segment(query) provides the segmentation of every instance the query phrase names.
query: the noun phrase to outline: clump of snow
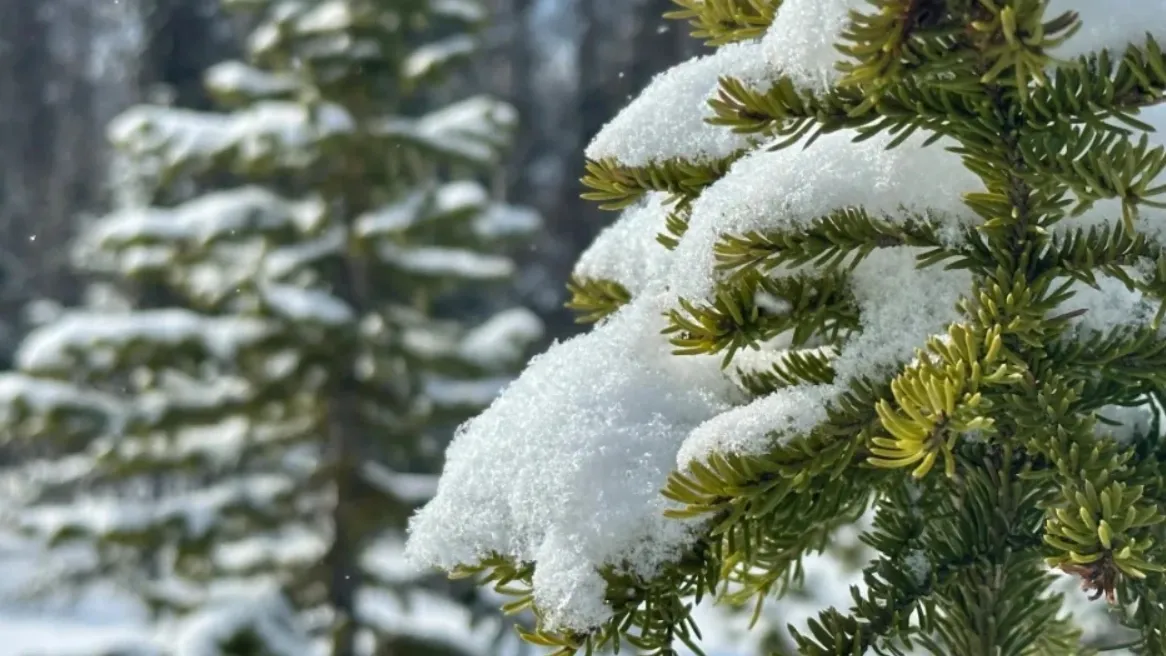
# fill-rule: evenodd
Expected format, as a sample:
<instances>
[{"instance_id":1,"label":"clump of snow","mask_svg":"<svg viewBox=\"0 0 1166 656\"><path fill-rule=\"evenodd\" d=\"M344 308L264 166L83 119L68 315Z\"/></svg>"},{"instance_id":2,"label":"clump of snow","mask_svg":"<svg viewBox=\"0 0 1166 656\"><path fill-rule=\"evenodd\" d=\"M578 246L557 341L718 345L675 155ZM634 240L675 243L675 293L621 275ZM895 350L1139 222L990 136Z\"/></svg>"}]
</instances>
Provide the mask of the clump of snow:
<instances>
[{"instance_id":1,"label":"clump of snow","mask_svg":"<svg viewBox=\"0 0 1166 656\"><path fill-rule=\"evenodd\" d=\"M827 418L827 407L846 391L849 382L858 377L892 376L930 337L943 334L948 326L960 318L956 305L962 295L971 289L972 277L967 271L945 271L937 267L917 270L914 259L919 249L897 247L875 250L856 269L849 285L860 309L861 330L840 346L831 362L837 381L830 385L801 385L782 389L711 419L695 430L685 442L677 461L682 469L694 461L706 462L713 453L731 453L737 455L759 455L770 451L775 441L807 434ZM770 361L781 358L783 351L764 355ZM746 356L747 361L761 356Z\"/></svg>"},{"instance_id":2,"label":"clump of snow","mask_svg":"<svg viewBox=\"0 0 1166 656\"><path fill-rule=\"evenodd\" d=\"M488 369L497 369L520 362L529 347L545 335L545 327L537 315L525 308L514 308L496 314L487 321L466 334L459 348L459 355L463 359Z\"/></svg>"},{"instance_id":3,"label":"clump of snow","mask_svg":"<svg viewBox=\"0 0 1166 656\"><path fill-rule=\"evenodd\" d=\"M1080 17L1083 25L1074 36L1059 46L1049 51L1050 56L1065 59L1070 59L1107 49L1119 59L1129 44L1142 45L1148 33L1160 43L1166 39L1166 23L1161 19L1166 13L1166 0L1108 0L1104 2L1093 0L1051 0L1045 12L1047 19L1066 11L1075 11Z\"/></svg>"},{"instance_id":4,"label":"clump of snow","mask_svg":"<svg viewBox=\"0 0 1166 656\"><path fill-rule=\"evenodd\" d=\"M652 281L660 279L668 270L672 253L656 240L657 235L665 232L666 220L673 206L666 203L668 194L653 192L638 204L624 211L616 221L602 231L580 257L575 266L574 275L583 279L616 281L635 295Z\"/></svg>"},{"instance_id":5,"label":"clump of snow","mask_svg":"<svg viewBox=\"0 0 1166 656\"><path fill-rule=\"evenodd\" d=\"M904 564L916 585L921 586L926 584L932 572L932 565L925 552L918 549L911 549L904 558Z\"/></svg>"},{"instance_id":6,"label":"clump of snow","mask_svg":"<svg viewBox=\"0 0 1166 656\"><path fill-rule=\"evenodd\" d=\"M751 84L761 83L761 79L741 79L757 67L751 64L762 57L760 42L742 42L721 47L715 53L686 61L655 77L648 87L597 134L584 152L591 161L612 158L624 166L641 167L675 158L705 162L725 158L749 146L751 138L722 126L713 126L704 121L712 114L705 103L718 87L720 76L731 76Z\"/></svg>"},{"instance_id":7,"label":"clump of snow","mask_svg":"<svg viewBox=\"0 0 1166 656\"><path fill-rule=\"evenodd\" d=\"M447 569L498 553L522 562L535 562L534 598L551 626L585 628L601 623L611 614L603 602L604 584L597 568L626 562L636 572L648 577L691 541L693 524L663 518L666 500L659 494L685 436L698 424L727 409L735 393L713 357L674 357L660 332L667 295L643 295L592 332L558 344L542 355L483 413L460 428L450 448L436 497L412 519L407 555L417 563Z\"/></svg>"},{"instance_id":8,"label":"clump of snow","mask_svg":"<svg viewBox=\"0 0 1166 656\"><path fill-rule=\"evenodd\" d=\"M1129 444L1135 437L1148 435L1158 410L1148 400L1140 405L1130 406L1118 406L1112 405L1101 408L1096 414L1108 421L1098 421L1094 428L1094 434L1099 438L1105 436L1111 437L1120 443Z\"/></svg>"},{"instance_id":9,"label":"clump of snow","mask_svg":"<svg viewBox=\"0 0 1166 656\"><path fill-rule=\"evenodd\" d=\"M1097 288L1076 281L1071 289L1075 294L1052 311L1052 316L1075 311L1085 311L1081 315L1073 317L1072 324L1080 334L1106 333L1120 327L1144 326L1149 324L1157 311L1157 303L1137 290L1128 288L1121 280L1107 276L1096 276Z\"/></svg>"},{"instance_id":10,"label":"clump of snow","mask_svg":"<svg viewBox=\"0 0 1166 656\"><path fill-rule=\"evenodd\" d=\"M866 14L876 10L867 0L786 0L780 4L773 22L762 40L762 56L769 66L788 78L796 86L816 92L822 92L834 86L841 77L835 65L846 58L835 46L841 41L841 35L850 23L850 12L855 11Z\"/></svg>"},{"instance_id":11,"label":"clump of snow","mask_svg":"<svg viewBox=\"0 0 1166 656\"><path fill-rule=\"evenodd\" d=\"M944 270L940 265L917 269L915 257L922 251L909 247L895 247L875 250L856 267L851 278L850 287L860 309L861 332L842 346L838 357L832 364L840 383L864 376L875 378L894 374L897 368L911 360L916 350L924 347L929 337L944 335L949 325L960 320L957 304L962 296L972 291L972 274L964 270Z\"/></svg>"},{"instance_id":12,"label":"clump of snow","mask_svg":"<svg viewBox=\"0 0 1166 656\"><path fill-rule=\"evenodd\" d=\"M677 457L677 466L684 470L694 461L704 463L714 454L731 454L744 456L761 455L770 450L773 441L806 434L827 418L827 403L837 395L839 389L831 384L785 388L741 406L718 415L700 425L685 441Z\"/></svg>"},{"instance_id":13,"label":"clump of snow","mask_svg":"<svg viewBox=\"0 0 1166 656\"><path fill-rule=\"evenodd\" d=\"M823 136L808 147L793 146L779 151L757 150L734 164L724 177L709 187L694 201L689 226L675 253L675 260L686 264L676 270L672 283L679 296L706 301L716 288L715 247L723 235L741 235L753 231L804 229L813 220L845 208L861 208L892 223L902 223L912 214L929 216L946 227L940 236L955 243L961 226L972 224L978 219L962 201L962 194L982 188L980 180L963 166L960 157L944 149L953 144L945 139L923 148L926 135L917 134L893 149L886 148L893 136L886 133L854 144L855 131L844 130Z\"/></svg>"}]
</instances>

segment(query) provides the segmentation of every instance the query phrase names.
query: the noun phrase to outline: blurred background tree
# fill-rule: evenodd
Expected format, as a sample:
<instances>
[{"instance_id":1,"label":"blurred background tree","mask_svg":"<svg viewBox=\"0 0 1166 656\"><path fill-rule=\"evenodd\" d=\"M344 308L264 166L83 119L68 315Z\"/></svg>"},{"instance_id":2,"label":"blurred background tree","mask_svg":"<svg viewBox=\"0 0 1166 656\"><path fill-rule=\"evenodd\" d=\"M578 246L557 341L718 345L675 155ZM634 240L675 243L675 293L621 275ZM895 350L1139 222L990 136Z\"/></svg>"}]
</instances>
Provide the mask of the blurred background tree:
<instances>
[{"instance_id":1,"label":"blurred background tree","mask_svg":"<svg viewBox=\"0 0 1166 656\"><path fill-rule=\"evenodd\" d=\"M482 600L472 587L409 571L399 557L406 517L432 494L445 443L455 426L484 407L544 335L542 321L528 309L511 307L507 285L517 268L507 252L533 236L542 223L535 211L499 201L489 189L517 123L513 107L488 95L449 98L444 78L474 55L484 8L465 0L330 0L312 3L271 0L225 0L251 26L240 47L246 56L197 70L203 51L169 67L154 61L146 78L171 82L114 118L106 131L113 148L109 214L75 223L72 270L85 284L84 304L40 303L15 354L15 370L0 377L0 406L4 435L21 450L5 481L15 487L2 511L22 534L61 550L84 547L87 559L68 558L37 583L43 588L77 588L111 580L140 599L157 622L177 621L176 642L215 645L221 653L306 654L313 642L336 656L472 655L494 653L514 636L498 621L495 600ZM177 35L156 50L179 53Z\"/></svg>"}]
</instances>

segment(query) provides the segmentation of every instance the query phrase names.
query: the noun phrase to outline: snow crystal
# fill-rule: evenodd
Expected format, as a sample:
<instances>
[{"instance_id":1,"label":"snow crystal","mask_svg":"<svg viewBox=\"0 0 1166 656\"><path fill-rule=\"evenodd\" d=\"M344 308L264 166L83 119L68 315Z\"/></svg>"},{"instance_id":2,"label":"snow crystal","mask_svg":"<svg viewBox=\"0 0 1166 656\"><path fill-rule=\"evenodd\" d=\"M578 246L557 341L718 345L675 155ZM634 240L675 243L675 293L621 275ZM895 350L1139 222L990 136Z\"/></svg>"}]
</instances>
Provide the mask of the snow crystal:
<instances>
[{"instance_id":1,"label":"snow crystal","mask_svg":"<svg viewBox=\"0 0 1166 656\"><path fill-rule=\"evenodd\" d=\"M458 278L469 280L494 280L505 279L513 274L515 267L513 261L506 257L481 253L464 249L441 247L403 247L393 244L385 243L378 246L377 253L381 261L404 270L415 275Z\"/></svg>"},{"instance_id":2,"label":"snow crystal","mask_svg":"<svg viewBox=\"0 0 1166 656\"><path fill-rule=\"evenodd\" d=\"M860 207L870 214L897 224L906 220L908 213L925 214L946 222L943 237L955 242L959 227L976 221L975 215L961 200L963 193L981 188L983 183L963 166L960 157L943 149L952 142L944 140L923 148L921 144L927 137L918 133L894 149L885 148L893 136L885 133L859 143L852 142L857 133L845 130L823 136L807 148L795 146L774 152L760 149L734 164L727 174L694 201L688 229L676 251L675 260L685 264L676 268L673 286L679 295L692 299L709 299L715 284L715 247L723 234L740 235L753 231L802 229L813 220L842 209Z\"/></svg>"},{"instance_id":3,"label":"snow crystal","mask_svg":"<svg viewBox=\"0 0 1166 656\"><path fill-rule=\"evenodd\" d=\"M835 46L841 42L841 33L850 25L850 12L870 13L875 10L867 0L785 0L780 6L762 41L763 58L769 66L787 76L794 85L816 92L824 91L836 84L840 77L835 65L847 58Z\"/></svg>"},{"instance_id":4,"label":"snow crystal","mask_svg":"<svg viewBox=\"0 0 1166 656\"><path fill-rule=\"evenodd\" d=\"M170 346L191 342L200 344L216 357L231 358L240 348L265 336L268 331L266 324L258 320L242 317L215 317L203 316L184 309L162 309L123 314L95 312L72 312L55 322L34 330L23 342L16 355L16 362L21 369L33 372L69 370L74 354L101 348L114 349L135 341L158 342Z\"/></svg>"},{"instance_id":5,"label":"snow crystal","mask_svg":"<svg viewBox=\"0 0 1166 656\"><path fill-rule=\"evenodd\" d=\"M1142 45L1148 33L1160 43L1166 40L1166 21L1162 21L1166 13L1166 0L1108 0L1101 2L1094 0L1051 0L1045 12L1047 19L1066 11L1078 12L1083 25L1074 36L1059 46L1049 51L1051 56L1063 59L1070 59L1107 49L1119 59L1129 44Z\"/></svg>"},{"instance_id":6,"label":"snow crystal","mask_svg":"<svg viewBox=\"0 0 1166 656\"><path fill-rule=\"evenodd\" d=\"M346 302L327 291L319 289L310 289L289 285L268 284L261 288L263 299L275 312L293 321L309 321L330 326L344 325L354 320L355 312Z\"/></svg>"},{"instance_id":7,"label":"snow crystal","mask_svg":"<svg viewBox=\"0 0 1166 656\"><path fill-rule=\"evenodd\" d=\"M217 64L209 68L204 75L206 86L211 93L217 95L240 95L252 99L285 95L294 92L298 86L297 81L289 75L265 71L238 61L225 61Z\"/></svg>"},{"instance_id":8,"label":"snow crystal","mask_svg":"<svg viewBox=\"0 0 1166 656\"><path fill-rule=\"evenodd\" d=\"M660 279L668 269L671 259L671 252L656 240L657 235L665 233L666 219L673 206L666 204L667 193L650 193L644 201L624 211L616 221L602 231L580 257L575 266L574 275L583 279L616 281L633 294L638 293L652 281Z\"/></svg>"},{"instance_id":9,"label":"snow crystal","mask_svg":"<svg viewBox=\"0 0 1166 656\"><path fill-rule=\"evenodd\" d=\"M785 388L716 416L702 424L685 440L677 458L678 468L685 469L693 462L706 462L715 453L745 456L762 455L770 450L775 440L805 435L827 418L826 403L837 395L839 389L830 385L816 385Z\"/></svg>"},{"instance_id":10,"label":"snow crystal","mask_svg":"<svg viewBox=\"0 0 1166 656\"><path fill-rule=\"evenodd\" d=\"M459 357L487 369L498 369L519 363L529 347L542 338L545 332L543 323L536 314L525 308L514 308L499 313L467 333L463 340L459 349Z\"/></svg>"},{"instance_id":11,"label":"snow crystal","mask_svg":"<svg viewBox=\"0 0 1166 656\"><path fill-rule=\"evenodd\" d=\"M435 499L413 518L407 553L415 563L448 569L463 563L473 563L495 552L522 562L535 562L534 599L552 627L588 628L605 620L611 612L603 603L603 581L596 568L624 563L640 575L651 576L661 564L675 558L692 537L692 524L662 517L667 501L658 493L674 464L682 439L697 425L727 408L734 395L715 358L699 356L676 358L660 333L666 297L645 294L593 331L556 345L533 360L525 372L483 413L460 428L450 448Z\"/></svg>"},{"instance_id":12,"label":"snow crystal","mask_svg":"<svg viewBox=\"0 0 1166 656\"><path fill-rule=\"evenodd\" d=\"M894 374L896 369L912 359L916 349L924 348L929 337L945 335L949 325L961 319L956 306L961 297L972 290L972 275L966 270L945 270L939 266L917 269L915 257L922 251L908 247L895 247L875 250L857 266L851 278L851 288L860 309L861 333L842 346L833 366L840 383L864 376L875 378Z\"/></svg>"},{"instance_id":13,"label":"snow crystal","mask_svg":"<svg viewBox=\"0 0 1166 656\"><path fill-rule=\"evenodd\" d=\"M640 95L599 131L585 151L586 157L592 160L612 158L625 166L640 167L675 158L699 161L709 161L727 157L747 147L751 139L722 126L709 125L704 119L712 114L704 102L717 90L720 76L738 77L749 68L748 63L761 57L760 46L756 41L724 45L713 54L690 59L657 76ZM760 80L742 80L748 83Z\"/></svg>"},{"instance_id":14,"label":"snow crystal","mask_svg":"<svg viewBox=\"0 0 1166 656\"><path fill-rule=\"evenodd\" d=\"M476 51L477 45L475 39L468 35L462 34L448 37L440 41L424 45L413 51L405 60L402 66L405 76L409 78L420 78L431 74L458 58L467 57Z\"/></svg>"}]
</instances>

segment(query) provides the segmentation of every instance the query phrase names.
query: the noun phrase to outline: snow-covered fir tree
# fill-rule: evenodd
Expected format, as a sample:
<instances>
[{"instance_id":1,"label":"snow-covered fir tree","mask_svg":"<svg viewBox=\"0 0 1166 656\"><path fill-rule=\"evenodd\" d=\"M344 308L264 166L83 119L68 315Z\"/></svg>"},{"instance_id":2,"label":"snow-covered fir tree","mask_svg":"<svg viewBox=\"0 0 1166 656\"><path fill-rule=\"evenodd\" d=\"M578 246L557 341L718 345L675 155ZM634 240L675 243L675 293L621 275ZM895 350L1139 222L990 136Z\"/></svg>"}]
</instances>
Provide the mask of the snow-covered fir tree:
<instances>
[{"instance_id":1,"label":"snow-covered fir tree","mask_svg":"<svg viewBox=\"0 0 1166 656\"><path fill-rule=\"evenodd\" d=\"M490 408L464 426L451 446L437 495L412 521L408 553L419 562L457 573L485 573L540 616L531 640L563 656L626 643L661 655L700 646L690 603L711 597L756 603L797 593L803 562L867 516L863 541L873 552L849 595L820 594L831 576L805 582L824 603L791 633L798 654L1090 654L1098 650L1166 654L1162 408L1166 282L1166 149L1160 128L1166 127L1166 19L1160 2L1071 0L678 0L673 17L689 21L716 51L663 72L597 135L586 151L588 196L624 213L580 259L571 283L572 305L597 326L539 356Z\"/></svg>"},{"instance_id":2,"label":"snow-covered fir tree","mask_svg":"<svg viewBox=\"0 0 1166 656\"><path fill-rule=\"evenodd\" d=\"M516 124L512 107L484 96L434 107L427 89L473 53L484 10L473 0L225 0L225 5L256 19L245 61L226 61L206 71L206 85L223 110L211 113L154 105L134 106L111 123L108 134L119 153L122 207L86 226L76 252L79 263L106 281L92 307L67 310L32 332L16 354L18 371L0 379L5 436L27 438L43 457L9 474L18 499L5 501L5 512L26 534L88 557L70 557L53 582L116 579L164 618L185 618L161 645L184 654L218 644L223 654L465 655L494 653L512 633L475 589L402 565L405 520L432 495L450 428L486 406L542 336L541 322L530 311L494 303L517 266L505 253L540 227L536 214L495 200L487 185Z\"/></svg>"}]
</instances>

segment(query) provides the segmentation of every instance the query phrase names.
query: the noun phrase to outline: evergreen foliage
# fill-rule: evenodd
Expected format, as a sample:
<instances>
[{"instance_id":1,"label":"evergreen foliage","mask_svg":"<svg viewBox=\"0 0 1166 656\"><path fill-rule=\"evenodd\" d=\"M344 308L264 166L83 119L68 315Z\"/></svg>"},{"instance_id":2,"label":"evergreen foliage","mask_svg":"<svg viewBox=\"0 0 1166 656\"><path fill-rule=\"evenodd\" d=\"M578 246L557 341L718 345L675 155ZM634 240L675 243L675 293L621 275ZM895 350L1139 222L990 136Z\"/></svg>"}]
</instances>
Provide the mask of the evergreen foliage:
<instances>
[{"instance_id":1,"label":"evergreen foliage","mask_svg":"<svg viewBox=\"0 0 1166 656\"><path fill-rule=\"evenodd\" d=\"M131 108L109 125L109 136L122 158L122 207L87 226L76 251L79 263L107 281L93 307L69 310L35 330L18 350L18 371L0 379L5 439L27 439L44 457L8 473L20 498L4 509L23 532L64 549L81 543L96 555L57 574L56 585L112 578L143 599L161 619L185 616L179 632L203 625L207 613L238 622L249 604L223 607L257 584L274 584L295 610L296 627L332 655L475 655L496 650L496 612L471 589L401 567L405 521L432 493L450 428L487 405L541 337L542 325L530 311L496 304L516 266L505 253L540 227L536 214L494 200L486 185L516 124L512 107L483 95L436 107L431 91L472 54L484 9L474 0L223 0L256 22L247 43L248 61L227 61L206 71L207 89L224 111L204 112L150 104ZM309 644L273 641L266 615L213 640L223 654L307 654Z\"/></svg>"},{"instance_id":2,"label":"evergreen foliage","mask_svg":"<svg viewBox=\"0 0 1166 656\"><path fill-rule=\"evenodd\" d=\"M1166 63L1161 47L1166 21L1154 4L1016 0L676 0L675 18L689 21L717 53L682 64L660 77L598 136L586 153L588 197L625 212L582 259L570 284L572 306L598 325L592 332L549 351L453 442L441 492L415 519L409 548L415 559L464 575L475 574L516 597L510 608L534 607L541 625L525 638L563 656L625 645L659 655L700 647L691 603L709 597L761 604L798 588L801 562L869 511L874 521L862 540L875 551L848 606L825 608L794 634L798 654L1084 655L1125 648L1136 654L1166 654L1162 384L1166 217L1163 194ZM506 447L508 430L521 430L524 442L573 455L568 468L556 454L538 463L546 482L569 497L556 504L525 493L537 472L519 467L493 469L485 454ZM1125 627L1121 644L1089 644L1079 621L1103 608ZM1055 582L1074 577L1095 601L1074 617ZM465 518L467 498L497 514L451 537L443 531ZM661 492L631 498L628 477ZM568 504L594 509L593 516L570 515ZM474 461L487 471L462 484ZM604 481L573 482L579 470ZM607 536L576 525L608 526Z\"/></svg>"}]
</instances>

